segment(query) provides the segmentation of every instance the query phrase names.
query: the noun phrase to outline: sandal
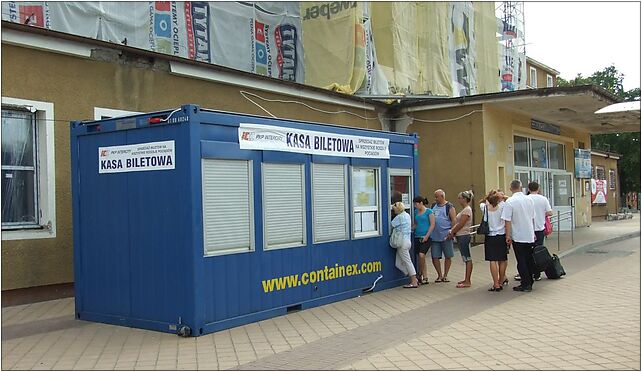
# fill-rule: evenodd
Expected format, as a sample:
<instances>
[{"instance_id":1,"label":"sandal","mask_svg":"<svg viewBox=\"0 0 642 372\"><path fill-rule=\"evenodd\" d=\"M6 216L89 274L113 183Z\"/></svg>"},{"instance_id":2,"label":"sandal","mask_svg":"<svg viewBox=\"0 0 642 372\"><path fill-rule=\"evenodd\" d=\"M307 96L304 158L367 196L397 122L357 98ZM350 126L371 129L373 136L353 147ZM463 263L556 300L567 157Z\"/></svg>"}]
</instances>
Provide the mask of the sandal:
<instances>
[{"instance_id":1,"label":"sandal","mask_svg":"<svg viewBox=\"0 0 642 372\"><path fill-rule=\"evenodd\" d=\"M436 283L444 282L444 279L442 278L438 278L435 280L435 284Z\"/></svg>"},{"instance_id":2,"label":"sandal","mask_svg":"<svg viewBox=\"0 0 642 372\"><path fill-rule=\"evenodd\" d=\"M421 282L422 285L426 285L429 284L429 280L427 278L423 278Z\"/></svg>"},{"instance_id":3,"label":"sandal","mask_svg":"<svg viewBox=\"0 0 642 372\"><path fill-rule=\"evenodd\" d=\"M408 285L404 285L403 288L418 288L418 285L406 284Z\"/></svg>"},{"instance_id":4,"label":"sandal","mask_svg":"<svg viewBox=\"0 0 642 372\"><path fill-rule=\"evenodd\" d=\"M466 285L462 282L461 282L457 284L456 287L457 288L469 288L470 286L471 285Z\"/></svg>"},{"instance_id":5,"label":"sandal","mask_svg":"<svg viewBox=\"0 0 642 372\"><path fill-rule=\"evenodd\" d=\"M503 281L502 286L504 286L508 285L509 282L507 278Z\"/></svg>"},{"instance_id":6,"label":"sandal","mask_svg":"<svg viewBox=\"0 0 642 372\"><path fill-rule=\"evenodd\" d=\"M442 280L442 282L451 282L446 278L448 277L443 277Z\"/></svg>"}]
</instances>

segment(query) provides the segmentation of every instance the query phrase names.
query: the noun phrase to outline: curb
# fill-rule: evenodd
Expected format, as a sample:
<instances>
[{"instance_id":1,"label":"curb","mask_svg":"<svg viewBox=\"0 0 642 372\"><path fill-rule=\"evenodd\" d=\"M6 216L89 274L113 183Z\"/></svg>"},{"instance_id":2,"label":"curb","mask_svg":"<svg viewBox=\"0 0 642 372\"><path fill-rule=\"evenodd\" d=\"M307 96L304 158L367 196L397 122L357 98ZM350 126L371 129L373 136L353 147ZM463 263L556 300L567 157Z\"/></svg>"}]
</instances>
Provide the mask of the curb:
<instances>
[{"instance_id":1,"label":"curb","mask_svg":"<svg viewBox=\"0 0 642 372\"><path fill-rule=\"evenodd\" d=\"M557 255L561 258L573 253L579 250L584 249L588 249L603 245L609 244L629 239L641 236L641 231L639 230L634 232L611 238L605 240L588 243L574 247L568 250L562 252Z\"/></svg>"}]
</instances>

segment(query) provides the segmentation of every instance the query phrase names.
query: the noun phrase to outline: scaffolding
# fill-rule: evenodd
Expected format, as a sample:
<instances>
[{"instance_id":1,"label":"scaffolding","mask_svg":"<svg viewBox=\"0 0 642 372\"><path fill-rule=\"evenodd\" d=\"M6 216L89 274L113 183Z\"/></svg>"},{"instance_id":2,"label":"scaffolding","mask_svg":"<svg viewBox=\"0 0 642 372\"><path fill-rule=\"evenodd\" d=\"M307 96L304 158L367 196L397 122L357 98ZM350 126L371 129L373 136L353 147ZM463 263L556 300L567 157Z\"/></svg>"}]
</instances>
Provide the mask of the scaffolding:
<instances>
[{"instance_id":1,"label":"scaffolding","mask_svg":"<svg viewBox=\"0 0 642 372\"><path fill-rule=\"evenodd\" d=\"M526 88L526 59L524 29L524 3L506 1L497 3L496 11L496 15L498 19L498 29L500 48L500 69L501 91L511 91Z\"/></svg>"}]
</instances>

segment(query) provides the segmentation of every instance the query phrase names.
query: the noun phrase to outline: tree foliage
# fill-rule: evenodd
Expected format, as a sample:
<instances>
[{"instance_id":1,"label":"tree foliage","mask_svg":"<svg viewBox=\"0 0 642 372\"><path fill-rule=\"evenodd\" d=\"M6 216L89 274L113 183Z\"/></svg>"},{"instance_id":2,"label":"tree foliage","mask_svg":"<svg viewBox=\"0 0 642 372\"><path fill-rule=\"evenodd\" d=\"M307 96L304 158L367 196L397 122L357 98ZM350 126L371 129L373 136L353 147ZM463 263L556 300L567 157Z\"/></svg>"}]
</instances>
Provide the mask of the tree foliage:
<instances>
[{"instance_id":1,"label":"tree foliage","mask_svg":"<svg viewBox=\"0 0 642 372\"><path fill-rule=\"evenodd\" d=\"M618 163L619 172L620 190L623 194L630 191L636 192L640 192L640 132L633 133L596 134L591 136L592 148L618 153L622 155ZM568 80L558 77L558 86L572 86L593 84L601 87L621 98L626 101L640 100L640 88L635 88L624 92L622 83L625 76L612 65L599 71L594 72L590 77L584 77L579 73L573 80Z\"/></svg>"}]
</instances>

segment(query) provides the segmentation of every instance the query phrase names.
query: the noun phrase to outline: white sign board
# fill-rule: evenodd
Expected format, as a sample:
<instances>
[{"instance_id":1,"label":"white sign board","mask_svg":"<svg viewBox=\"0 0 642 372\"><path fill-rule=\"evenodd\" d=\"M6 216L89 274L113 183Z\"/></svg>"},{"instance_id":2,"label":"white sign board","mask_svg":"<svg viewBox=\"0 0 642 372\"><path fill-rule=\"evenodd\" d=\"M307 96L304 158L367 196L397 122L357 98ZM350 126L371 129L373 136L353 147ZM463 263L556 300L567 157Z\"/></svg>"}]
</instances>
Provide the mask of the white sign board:
<instances>
[{"instance_id":1,"label":"white sign board","mask_svg":"<svg viewBox=\"0 0 642 372\"><path fill-rule=\"evenodd\" d=\"M152 142L130 145L101 147L98 148L98 165L99 173L114 173L143 171L166 170L175 169L175 141Z\"/></svg>"},{"instance_id":2,"label":"white sign board","mask_svg":"<svg viewBox=\"0 0 642 372\"><path fill-rule=\"evenodd\" d=\"M241 123L238 130L238 138L241 149L281 151L320 155L348 157L389 159L389 139L346 135L325 132L309 131L292 128L255 124Z\"/></svg>"}]
</instances>

